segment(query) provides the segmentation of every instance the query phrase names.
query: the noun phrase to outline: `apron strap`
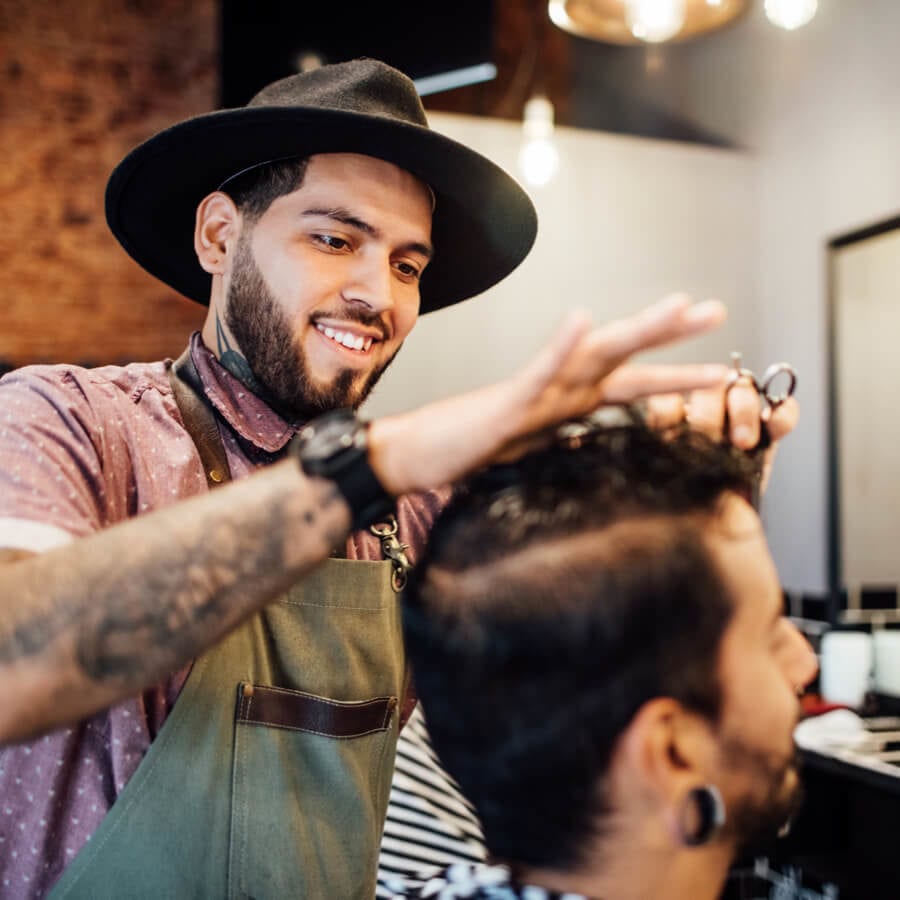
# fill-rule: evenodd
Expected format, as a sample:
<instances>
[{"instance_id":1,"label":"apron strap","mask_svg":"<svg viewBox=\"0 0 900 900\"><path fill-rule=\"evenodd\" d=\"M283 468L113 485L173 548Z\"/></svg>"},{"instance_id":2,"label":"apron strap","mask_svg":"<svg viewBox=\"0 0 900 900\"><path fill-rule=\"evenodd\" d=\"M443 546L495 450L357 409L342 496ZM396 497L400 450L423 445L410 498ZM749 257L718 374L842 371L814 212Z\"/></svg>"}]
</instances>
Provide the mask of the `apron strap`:
<instances>
[{"instance_id":1,"label":"apron strap","mask_svg":"<svg viewBox=\"0 0 900 900\"><path fill-rule=\"evenodd\" d=\"M231 475L223 443L211 405L205 393L188 347L170 367L168 373L170 384L185 426L198 451L210 490L231 479ZM396 517L390 514L384 522L371 525L370 530L381 542L384 558L391 560L393 568L392 587L399 594L405 586L411 565L405 552L409 545L401 543L397 537L398 527Z\"/></svg>"},{"instance_id":2,"label":"apron strap","mask_svg":"<svg viewBox=\"0 0 900 900\"><path fill-rule=\"evenodd\" d=\"M202 463L210 490L232 479L230 469L216 420L196 369L188 346L178 359L171 364L168 371L169 381L185 427L196 447ZM392 562L391 586L395 593L400 594L405 586L411 565L405 552L409 545L401 543L397 537L398 527L396 519L392 514L385 523L374 523L369 530L381 541L383 558ZM418 701L411 683L411 672L407 669L404 679L402 695L404 699L400 716L400 728L404 726Z\"/></svg>"},{"instance_id":3,"label":"apron strap","mask_svg":"<svg viewBox=\"0 0 900 900\"><path fill-rule=\"evenodd\" d=\"M208 485L211 489L231 479L231 475L224 447L215 417L202 385L188 347L168 369L169 381L185 427L196 447L201 460Z\"/></svg>"}]
</instances>

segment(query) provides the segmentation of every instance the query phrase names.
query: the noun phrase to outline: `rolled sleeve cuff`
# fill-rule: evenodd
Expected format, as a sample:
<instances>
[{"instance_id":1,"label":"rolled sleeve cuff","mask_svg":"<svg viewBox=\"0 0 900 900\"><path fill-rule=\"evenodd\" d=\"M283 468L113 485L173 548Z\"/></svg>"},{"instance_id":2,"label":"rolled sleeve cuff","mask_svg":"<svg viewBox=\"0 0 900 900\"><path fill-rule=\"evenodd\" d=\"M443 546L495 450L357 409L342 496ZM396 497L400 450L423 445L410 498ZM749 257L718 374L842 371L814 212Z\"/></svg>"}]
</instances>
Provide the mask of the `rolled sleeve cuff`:
<instances>
[{"instance_id":1,"label":"rolled sleeve cuff","mask_svg":"<svg viewBox=\"0 0 900 900\"><path fill-rule=\"evenodd\" d=\"M0 548L28 551L35 553L42 553L71 542L74 538L71 534L56 526L24 519L0 517Z\"/></svg>"}]
</instances>

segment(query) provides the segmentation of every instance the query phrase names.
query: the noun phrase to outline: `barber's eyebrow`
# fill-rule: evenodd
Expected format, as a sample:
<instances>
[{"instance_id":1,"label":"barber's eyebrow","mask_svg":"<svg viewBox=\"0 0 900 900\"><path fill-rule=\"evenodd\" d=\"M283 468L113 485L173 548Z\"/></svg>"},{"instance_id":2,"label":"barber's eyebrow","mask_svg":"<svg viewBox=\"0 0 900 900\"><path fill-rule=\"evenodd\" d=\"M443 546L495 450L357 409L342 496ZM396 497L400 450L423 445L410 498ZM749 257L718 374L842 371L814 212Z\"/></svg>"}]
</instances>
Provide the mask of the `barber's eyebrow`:
<instances>
[{"instance_id":1,"label":"barber's eyebrow","mask_svg":"<svg viewBox=\"0 0 900 900\"><path fill-rule=\"evenodd\" d=\"M379 229L355 215L345 208L339 207L335 208L308 208L300 214L305 217L324 217L332 219L342 224L360 231L376 239L380 239L382 235ZM429 244L417 241L412 241L403 245L403 249L415 252L430 260L434 254L433 247Z\"/></svg>"}]
</instances>

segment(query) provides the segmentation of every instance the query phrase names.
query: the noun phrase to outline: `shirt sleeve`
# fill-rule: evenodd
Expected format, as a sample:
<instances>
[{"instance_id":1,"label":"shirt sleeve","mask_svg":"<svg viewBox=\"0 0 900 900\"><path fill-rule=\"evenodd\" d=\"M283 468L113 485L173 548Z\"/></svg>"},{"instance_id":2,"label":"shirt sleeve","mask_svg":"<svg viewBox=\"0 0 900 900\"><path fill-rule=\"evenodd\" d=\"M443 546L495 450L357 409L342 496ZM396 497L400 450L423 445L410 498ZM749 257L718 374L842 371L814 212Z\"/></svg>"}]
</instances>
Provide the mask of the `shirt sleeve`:
<instances>
[{"instance_id":1,"label":"shirt sleeve","mask_svg":"<svg viewBox=\"0 0 900 900\"><path fill-rule=\"evenodd\" d=\"M0 547L41 552L66 541L99 530L102 525L104 484L101 459L94 441L101 428L84 388L71 370L63 367L28 367L9 374L0 380Z\"/></svg>"}]
</instances>

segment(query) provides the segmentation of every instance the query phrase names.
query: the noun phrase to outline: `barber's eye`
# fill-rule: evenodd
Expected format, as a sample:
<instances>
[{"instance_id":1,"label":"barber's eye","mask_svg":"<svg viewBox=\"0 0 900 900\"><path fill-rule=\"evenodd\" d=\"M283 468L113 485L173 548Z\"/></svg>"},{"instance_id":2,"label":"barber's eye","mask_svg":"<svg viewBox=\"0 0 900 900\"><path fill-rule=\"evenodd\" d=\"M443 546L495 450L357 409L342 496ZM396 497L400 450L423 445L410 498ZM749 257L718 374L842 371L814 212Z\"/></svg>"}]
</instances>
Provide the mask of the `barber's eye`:
<instances>
[{"instance_id":1,"label":"barber's eye","mask_svg":"<svg viewBox=\"0 0 900 900\"><path fill-rule=\"evenodd\" d=\"M417 279L420 275L420 269L417 267L409 263L402 262L397 264L397 269L404 275L408 277Z\"/></svg>"},{"instance_id":2,"label":"barber's eye","mask_svg":"<svg viewBox=\"0 0 900 900\"><path fill-rule=\"evenodd\" d=\"M328 234L319 234L314 237L321 243L332 249L339 250L345 249L349 246L349 242L342 238Z\"/></svg>"}]
</instances>

